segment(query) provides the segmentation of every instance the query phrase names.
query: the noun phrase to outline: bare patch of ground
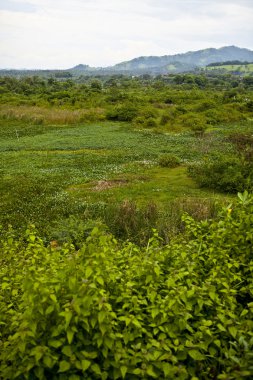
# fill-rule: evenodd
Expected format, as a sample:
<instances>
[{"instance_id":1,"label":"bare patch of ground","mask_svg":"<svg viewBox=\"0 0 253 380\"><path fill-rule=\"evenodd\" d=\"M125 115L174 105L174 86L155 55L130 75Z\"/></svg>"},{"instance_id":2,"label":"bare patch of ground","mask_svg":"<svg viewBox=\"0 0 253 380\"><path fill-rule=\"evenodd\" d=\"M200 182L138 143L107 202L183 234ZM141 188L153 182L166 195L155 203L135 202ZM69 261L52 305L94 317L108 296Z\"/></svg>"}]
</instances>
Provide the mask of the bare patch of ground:
<instances>
[{"instance_id":1,"label":"bare patch of ground","mask_svg":"<svg viewBox=\"0 0 253 380\"><path fill-rule=\"evenodd\" d=\"M102 180L98 181L92 189L94 191L102 191L117 187L123 186L127 184L128 182L128 180L122 179L117 179L113 180Z\"/></svg>"}]
</instances>

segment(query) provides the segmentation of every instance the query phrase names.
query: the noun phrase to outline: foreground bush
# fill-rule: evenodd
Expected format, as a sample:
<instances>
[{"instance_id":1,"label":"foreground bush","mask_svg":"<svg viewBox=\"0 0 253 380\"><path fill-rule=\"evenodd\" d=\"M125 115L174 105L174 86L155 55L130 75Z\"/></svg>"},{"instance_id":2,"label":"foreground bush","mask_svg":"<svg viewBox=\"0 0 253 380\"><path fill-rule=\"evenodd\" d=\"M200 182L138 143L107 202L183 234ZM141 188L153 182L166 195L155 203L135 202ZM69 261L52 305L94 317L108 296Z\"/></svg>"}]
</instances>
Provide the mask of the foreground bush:
<instances>
[{"instance_id":1,"label":"foreground bush","mask_svg":"<svg viewBox=\"0 0 253 380\"><path fill-rule=\"evenodd\" d=\"M253 235L253 198L244 193L235 207L223 209L217 221L196 222L185 216L186 234L177 241L162 247L156 232L145 248L139 248L130 242L120 245L114 238L95 227L77 252L72 245L59 246L54 242L46 248L32 227L23 239L15 240L11 231L2 239L0 258L0 379L7 379L132 379L251 379L253 375L253 261L252 257Z\"/></svg>"}]
</instances>

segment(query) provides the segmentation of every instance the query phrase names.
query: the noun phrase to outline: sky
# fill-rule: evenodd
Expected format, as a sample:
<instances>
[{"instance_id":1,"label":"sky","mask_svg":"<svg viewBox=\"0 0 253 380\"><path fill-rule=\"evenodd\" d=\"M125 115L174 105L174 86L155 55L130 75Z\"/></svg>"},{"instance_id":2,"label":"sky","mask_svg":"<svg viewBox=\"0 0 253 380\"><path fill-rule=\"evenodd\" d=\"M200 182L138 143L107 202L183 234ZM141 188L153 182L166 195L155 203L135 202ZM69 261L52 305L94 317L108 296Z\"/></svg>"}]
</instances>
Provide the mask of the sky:
<instances>
[{"instance_id":1,"label":"sky","mask_svg":"<svg viewBox=\"0 0 253 380\"><path fill-rule=\"evenodd\" d=\"M198 50L211 47L218 48L225 46L234 45L253 50L253 0L0 0L0 68L61 69L67 69L81 63L97 67L105 67L140 56L159 55L168 55Z\"/></svg>"}]
</instances>

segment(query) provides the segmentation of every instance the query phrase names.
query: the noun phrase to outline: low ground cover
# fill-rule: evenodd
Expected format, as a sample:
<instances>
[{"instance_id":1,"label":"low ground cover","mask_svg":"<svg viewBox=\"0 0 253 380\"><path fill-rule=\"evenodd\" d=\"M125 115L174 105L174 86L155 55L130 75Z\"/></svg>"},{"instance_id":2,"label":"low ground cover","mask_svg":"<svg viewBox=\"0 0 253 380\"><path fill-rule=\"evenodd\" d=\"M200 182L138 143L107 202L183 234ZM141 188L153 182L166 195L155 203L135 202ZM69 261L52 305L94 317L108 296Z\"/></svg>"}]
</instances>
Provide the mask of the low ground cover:
<instances>
[{"instance_id":1,"label":"low ground cover","mask_svg":"<svg viewBox=\"0 0 253 380\"><path fill-rule=\"evenodd\" d=\"M225 196L206 189L200 189L188 175L186 168L189 163L199 161L203 156L220 149L221 145L224 153L231 151L231 143L224 140L222 133L211 132L204 138L197 138L193 132L163 134L133 129L128 123L115 123L39 126L22 122L2 121L0 149L1 153L1 224L24 228L30 222L35 223L49 239L48 233L53 222L67 218L72 214L84 220L88 209L91 217L100 218L104 212L99 211L101 205L122 203L126 199L136 202L138 208L152 202L165 209L165 205L178 198L185 199L189 197L204 199L208 198L222 200ZM169 154L176 155L179 166L175 168L161 167L160 159Z\"/></svg>"}]
</instances>

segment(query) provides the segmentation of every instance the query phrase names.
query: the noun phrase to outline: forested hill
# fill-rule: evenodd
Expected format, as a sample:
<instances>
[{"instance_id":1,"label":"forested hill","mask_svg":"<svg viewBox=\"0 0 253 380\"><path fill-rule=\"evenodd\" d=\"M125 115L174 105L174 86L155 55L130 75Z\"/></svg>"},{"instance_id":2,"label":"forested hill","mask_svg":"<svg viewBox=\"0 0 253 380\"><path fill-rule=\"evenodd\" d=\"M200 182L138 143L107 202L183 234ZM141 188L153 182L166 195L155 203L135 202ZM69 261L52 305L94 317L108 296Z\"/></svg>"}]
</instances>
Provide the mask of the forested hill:
<instances>
[{"instance_id":1,"label":"forested hill","mask_svg":"<svg viewBox=\"0 0 253 380\"><path fill-rule=\"evenodd\" d=\"M105 67L91 67L86 64L79 64L66 70L0 70L0 76L27 76L36 75L48 77L49 76L54 76L59 79L64 78L77 77L81 75L112 75L116 74L139 75L147 73L156 75L159 74L164 74L185 72L189 72L199 68L204 67L212 63L233 61L244 62L253 62L253 51L245 48L241 48L234 46L228 46L217 49L211 48L174 55L156 56L144 56L135 58L131 60L119 63L113 66Z\"/></svg>"},{"instance_id":2,"label":"forested hill","mask_svg":"<svg viewBox=\"0 0 253 380\"><path fill-rule=\"evenodd\" d=\"M181 68L185 67L186 69L192 67L190 68L205 66L211 63L216 62L222 62L234 60L242 61L246 61L253 62L253 51L244 48L240 48L235 46L228 46L218 49L212 48L190 52L182 54L160 56L139 57L129 61L120 63L112 67L115 70L125 70L129 71L134 70L144 70L158 68L162 69L168 65L175 65L176 67L181 66Z\"/></svg>"}]
</instances>

